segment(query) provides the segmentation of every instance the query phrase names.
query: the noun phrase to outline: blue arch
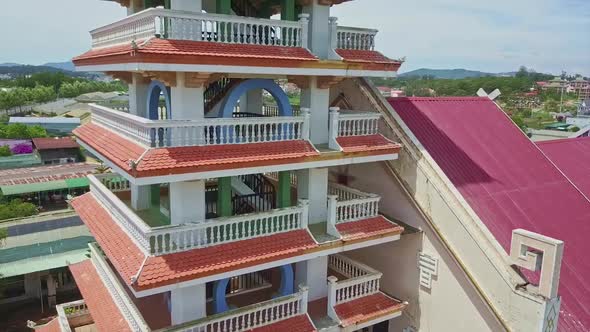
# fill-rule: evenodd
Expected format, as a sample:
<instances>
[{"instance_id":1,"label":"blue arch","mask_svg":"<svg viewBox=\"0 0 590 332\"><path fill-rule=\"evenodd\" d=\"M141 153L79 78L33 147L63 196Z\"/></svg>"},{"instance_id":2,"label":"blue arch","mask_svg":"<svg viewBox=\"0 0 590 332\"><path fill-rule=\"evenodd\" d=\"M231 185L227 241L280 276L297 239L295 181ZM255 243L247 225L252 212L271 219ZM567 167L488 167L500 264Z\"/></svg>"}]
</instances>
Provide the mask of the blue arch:
<instances>
[{"instance_id":1,"label":"blue arch","mask_svg":"<svg viewBox=\"0 0 590 332\"><path fill-rule=\"evenodd\" d=\"M213 294L213 299L214 299L213 303L214 309L213 307L214 314L222 313L228 311L229 307L226 300L226 291L230 278L219 280L214 283Z\"/></svg>"},{"instance_id":2,"label":"blue arch","mask_svg":"<svg viewBox=\"0 0 590 332\"><path fill-rule=\"evenodd\" d=\"M231 89L227 96L223 101L220 108L220 117L227 118L232 118L234 107L242 96L249 91L259 89L265 90L271 94L277 103L279 110L279 116L293 116L293 111L290 104L288 95L283 91L281 87L272 80L268 79L249 79L240 83Z\"/></svg>"},{"instance_id":3,"label":"blue arch","mask_svg":"<svg viewBox=\"0 0 590 332\"><path fill-rule=\"evenodd\" d=\"M160 94L162 93L164 96L166 107L167 119L171 119L171 107L170 88L165 86L162 82L156 80L152 80L148 88L147 100L147 104L148 118L151 120L159 120L159 104Z\"/></svg>"},{"instance_id":4,"label":"blue arch","mask_svg":"<svg viewBox=\"0 0 590 332\"><path fill-rule=\"evenodd\" d=\"M278 296L280 297L289 295L294 293L294 276L293 269L291 264L287 264L279 267L281 274L281 282L280 287L278 291Z\"/></svg>"}]
</instances>

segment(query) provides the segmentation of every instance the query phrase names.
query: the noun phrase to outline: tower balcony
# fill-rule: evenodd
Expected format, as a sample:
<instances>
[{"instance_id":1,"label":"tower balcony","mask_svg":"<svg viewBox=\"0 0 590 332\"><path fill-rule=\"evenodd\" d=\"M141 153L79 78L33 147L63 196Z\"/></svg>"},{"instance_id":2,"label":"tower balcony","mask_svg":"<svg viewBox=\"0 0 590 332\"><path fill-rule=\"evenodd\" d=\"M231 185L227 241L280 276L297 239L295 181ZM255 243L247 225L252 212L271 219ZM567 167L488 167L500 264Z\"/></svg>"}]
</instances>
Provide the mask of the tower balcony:
<instances>
[{"instance_id":1,"label":"tower balcony","mask_svg":"<svg viewBox=\"0 0 590 332\"><path fill-rule=\"evenodd\" d=\"M312 144L310 139L311 131L310 110L302 108L299 116L267 116L223 118L205 118L197 120L152 120L102 106L92 105L92 122L75 130L79 143L120 174L128 178L134 178L147 184L174 182L176 178L202 179L243 174L302 169L312 167L327 167L345 164L392 160L396 159L401 146L379 134L380 113L340 113L336 107L330 110L330 120L325 129L329 136L327 144ZM168 176L167 182L155 177Z\"/></svg>"},{"instance_id":2,"label":"tower balcony","mask_svg":"<svg viewBox=\"0 0 590 332\"><path fill-rule=\"evenodd\" d=\"M372 29L338 26L336 17L321 17L317 19L325 22L325 29L310 24L310 14L300 14L298 20L281 20L158 8L146 9L115 22L91 31L93 49L73 59L78 69L86 71L126 71L121 64L136 63L133 70L145 71L162 70L156 63L165 63L177 65L208 65L207 70L193 70L201 72L244 74L252 71L247 67L268 68L263 74L276 74L279 67L287 75L382 76L394 76L403 60L391 60L375 50L375 37L379 31ZM263 59L273 59L273 64L259 62ZM245 67L223 68L219 65Z\"/></svg>"}]
</instances>

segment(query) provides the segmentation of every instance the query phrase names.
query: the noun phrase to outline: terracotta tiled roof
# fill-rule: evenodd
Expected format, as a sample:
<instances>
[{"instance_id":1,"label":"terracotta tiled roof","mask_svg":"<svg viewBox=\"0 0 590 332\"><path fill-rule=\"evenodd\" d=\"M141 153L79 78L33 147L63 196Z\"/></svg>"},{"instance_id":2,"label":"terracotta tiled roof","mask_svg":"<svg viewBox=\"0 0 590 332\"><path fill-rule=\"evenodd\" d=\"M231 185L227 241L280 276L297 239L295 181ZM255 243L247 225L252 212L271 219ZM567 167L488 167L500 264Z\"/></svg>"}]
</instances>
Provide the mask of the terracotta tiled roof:
<instances>
[{"instance_id":1,"label":"terracotta tiled roof","mask_svg":"<svg viewBox=\"0 0 590 332\"><path fill-rule=\"evenodd\" d=\"M72 204L97 241L121 276L124 282L138 290L153 288L224 272L256 265L304 254L308 250L319 247L306 230L298 230L275 235L240 241L156 257L150 256L144 261L145 256L109 214L96 200L92 194L88 193L75 199ZM143 262L143 266L135 284L131 284L131 277L136 275Z\"/></svg>"},{"instance_id":2,"label":"terracotta tiled roof","mask_svg":"<svg viewBox=\"0 0 590 332\"><path fill-rule=\"evenodd\" d=\"M507 253L510 249L512 230L521 228L561 240L566 244L561 269L559 293L562 298L558 331L590 331L590 283L584 276L590 275L590 259L580 259L580 255L590 252L588 237L590 233L590 202L570 181L562 172L568 173L565 166L561 171L522 132L498 106L488 98L466 97L451 97L447 98L394 98L388 99L393 108L435 161ZM528 271L522 271L528 276L539 277Z\"/></svg>"},{"instance_id":3,"label":"terracotta tiled roof","mask_svg":"<svg viewBox=\"0 0 590 332\"><path fill-rule=\"evenodd\" d=\"M375 294L359 298L351 301L336 305L334 309L341 321L341 326L345 327L365 322L403 310L405 306L404 304L398 301L394 300L380 292Z\"/></svg>"},{"instance_id":4,"label":"terracotta tiled roof","mask_svg":"<svg viewBox=\"0 0 590 332\"><path fill-rule=\"evenodd\" d=\"M388 236L400 234L404 231L404 228L391 222L382 216L363 220L340 223L336 225L337 230L342 236L344 241L351 241L380 236Z\"/></svg>"},{"instance_id":5,"label":"terracotta tiled roof","mask_svg":"<svg viewBox=\"0 0 590 332\"><path fill-rule=\"evenodd\" d=\"M141 177L229 169L274 165L306 161L310 157L315 157L321 155L308 141L302 140L262 143L165 148L151 148L142 156L147 149L95 124L88 124L75 130L76 134L80 140L89 145L99 153L130 174L137 177ZM135 170L131 170L128 160L138 160L142 157Z\"/></svg>"},{"instance_id":6,"label":"terracotta tiled roof","mask_svg":"<svg viewBox=\"0 0 590 332\"><path fill-rule=\"evenodd\" d=\"M400 144L392 142L379 133L375 135L355 136L338 137L336 140L342 148L344 153L368 152L391 151L391 153L398 153L401 148Z\"/></svg>"},{"instance_id":7,"label":"terracotta tiled roof","mask_svg":"<svg viewBox=\"0 0 590 332\"><path fill-rule=\"evenodd\" d=\"M313 332L317 331L307 315L300 315L276 323L253 329L248 331L253 332L275 332L279 331L284 332Z\"/></svg>"},{"instance_id":8,"label":"terracotta tiled roof","mask_svg":"<svg viewBox=\"0 0 590 332\"><path fill-rule=\"evenodd\" d=\"M398 69L401 64L399 61L393 60L388 58L379 52L375 51L367 50L338 49L337 49L336 53L342 57L344 61L349 62L375 63L382 64L388 64L397 65Z\"/></svg>"},{"instance_id":9,"label":"terracotta tiled roof","mask_svg":"<svg viewBox=\"0 0 590 332\"><path fill-rule=\"evenodd\" d=\"M56 317L46 324L42 326L38 327L33 330L36 332L62 332L61 329L58 318Z\"/></svg>"},{"instance_id":10,"label":"terracotta tiled roof","mask_svg":"<svg viewBox=\"0 0 590 332\"><path fill-rule=\"evenodd\" d=\"M24 184L39 183L61 180L86 177L85 176L94 172L96 165L84 163L72 163L69 164L45 166L0 170L0 185L4 186Z\"/></svg>"},{"instance_id":11,"label":"terracotta tiled roof","mask_svg":"<svg viewBox=\"0 0 590 332\"><path fill-rule=\"evenodd\" d=\"M95 268L90 260L88 260L72 265L69 267L72 274L90 312L96 327L98 331L121 331L119 332L131 331L130 327L119 310L116 304L114 303L110 293L102 282Z\"/></svg>"},{"instance_id":12,"label":"terracotta tiled roof","mask_svg":"<svg viewBox=\"0 0 590 332\"><path fill-rule=\"evenodd\" d=\"M73 132L79 139L88 144L99 153L107 158L116 165L127 172L132 171L129 162L131 160L138 160L143 153L145 152L146 148L127 140L116 134L95 124L90 123L83 126L76 128Z\"/></svg>"},{"instance_id":13,"label":"terracotta tiled roof","mask_svg":"<svg viewBox=\"0 0 590 332\"><path fill-rule=\"evenodd\" d=\"M68 149L79 148L79 145L72 138L68 137L64 137L62 138L33 138L32 140L37 150L43 150L64 149Z\"/></svg>"}]
</instances>

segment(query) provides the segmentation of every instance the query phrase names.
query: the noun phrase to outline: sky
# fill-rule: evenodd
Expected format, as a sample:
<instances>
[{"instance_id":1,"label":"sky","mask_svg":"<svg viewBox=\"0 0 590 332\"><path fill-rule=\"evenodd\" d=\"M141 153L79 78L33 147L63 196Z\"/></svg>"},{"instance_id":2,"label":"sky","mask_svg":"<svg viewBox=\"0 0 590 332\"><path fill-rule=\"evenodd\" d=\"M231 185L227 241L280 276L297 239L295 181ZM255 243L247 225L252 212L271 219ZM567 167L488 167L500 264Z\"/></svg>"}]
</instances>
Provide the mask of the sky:
<instances>
[{"instance_id":1,"label":"sky","mask_svg":"<svg viewBox=\"0 0 590 332\"><path fill-rule=\"evenodd\" d=\"M331 15L338 17L341 25L375 28L380 31L377 37L377 50L392 58L406 57L407 61L400 72L421 68L463 68L488 72L516 71L521 64L541 72L559 73L563 70L590 76L590 0L497 0L493 1L467 0L422 0L408 1L386 0L357 0L332 7ZM90 36L88 31L125 16L125 9L114 3L96 0L18 0L4 3L0 15L0 63L7 62L34 64L65 61L90 49Z\"/></svg>"}]
</instances>

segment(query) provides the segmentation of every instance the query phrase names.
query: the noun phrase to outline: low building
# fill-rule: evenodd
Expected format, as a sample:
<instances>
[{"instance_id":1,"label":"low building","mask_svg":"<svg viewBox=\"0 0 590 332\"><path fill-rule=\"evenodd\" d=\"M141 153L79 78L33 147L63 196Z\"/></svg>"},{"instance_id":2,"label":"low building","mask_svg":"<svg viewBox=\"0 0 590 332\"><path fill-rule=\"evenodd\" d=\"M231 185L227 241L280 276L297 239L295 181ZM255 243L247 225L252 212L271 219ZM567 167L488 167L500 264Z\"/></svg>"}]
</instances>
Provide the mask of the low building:
<instances>
[{"instance_id":1,"label":"low building","mask_svg":"<svg viewBox=\"0 0 590 332\"><path fill-rule=\"evenodd\" d=\"M84 163L77 163L73 164L45 166L25 168L0 170L0 192L5 199L19 198L39 206L43 210L53 210L66 208L67 204L66 200L68 195L77 196L87 192L89 185L86 176L94 172L95 165Z\"/></svg>"},{"instance_id":2,"label":"low building","mask_svg":"<svg viewBox=\"0 0 590 332\"><path fill-rule=\"evenodd\" d=\"M74 129L80 125L80 118L54 117L11 117L9 121L10 124L19 123L24 124L30 126L40 126L44 128L49 134L57 136L66 136L71 134Z\"/></svg>"},{"instance_id":3,"label":"low building","mask_svg":"<svg viewBox=\"0 0 590 332\"><path fill-rule=\"evenodd\" d=\"M33 139L33 143L44 165L61 164L74 163L83 161L83 157L80 151L79 145L71 137L64 137L60 138L37 138Z\"/></svg>"}]
</instances>

